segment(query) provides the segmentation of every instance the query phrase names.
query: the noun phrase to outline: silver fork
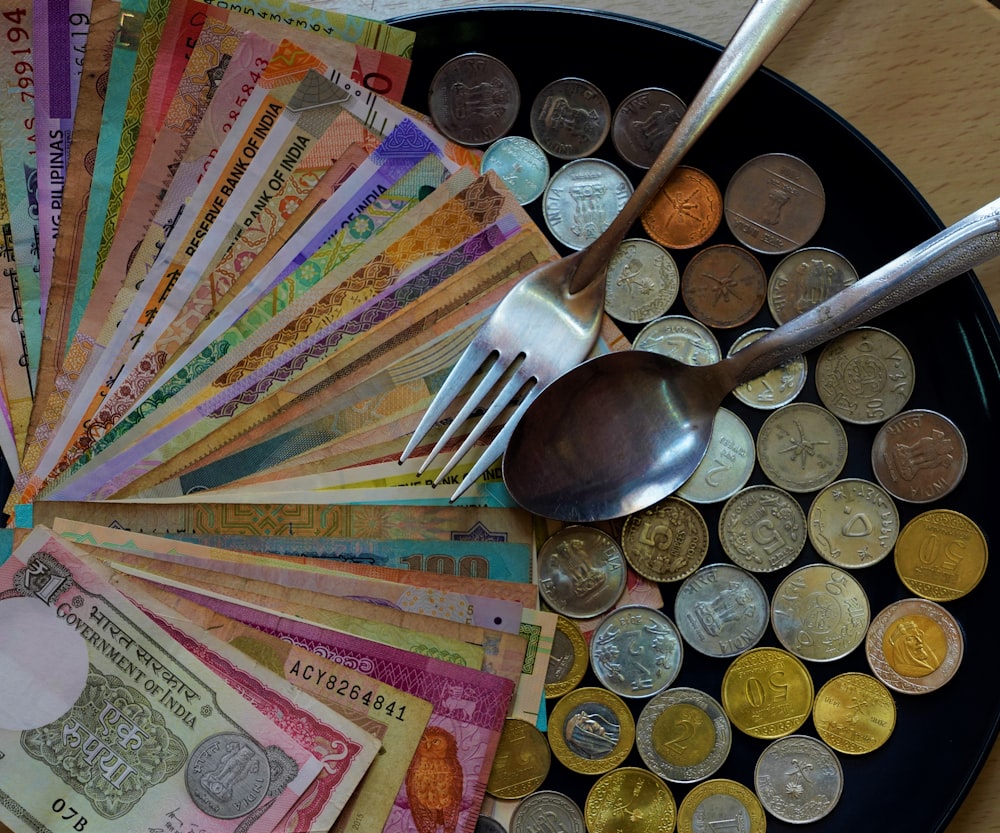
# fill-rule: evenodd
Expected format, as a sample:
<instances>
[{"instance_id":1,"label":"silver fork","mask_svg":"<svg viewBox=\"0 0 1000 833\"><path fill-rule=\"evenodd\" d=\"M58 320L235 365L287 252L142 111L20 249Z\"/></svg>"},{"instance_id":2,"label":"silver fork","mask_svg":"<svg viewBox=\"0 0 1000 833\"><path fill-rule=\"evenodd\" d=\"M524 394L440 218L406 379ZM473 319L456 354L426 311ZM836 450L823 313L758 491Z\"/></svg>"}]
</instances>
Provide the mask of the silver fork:
<instances>
[{"instance_id":1,"label":"silver fork","mask_svg":"<svg viewBox=\"0 0 1000 833\"><path fill-rule=\"evenodd\" d=\"M552 381L587 357L597 341L603 312L607 264L618 245L691 146L762 63L810 5L813 0L757 0L744 18L660 153L617 216L589 246L562 258L542 264L526 274L494 309L453 368L417 426L399 460L405 462L478 372L484 374L418 469L422 474L472 413L485 405L485 411L433 481L439 485L505 410L514 407L507 420L451 495L453 502L503 453L516 423L536 395Z\"/></svg>"}]
</instances>

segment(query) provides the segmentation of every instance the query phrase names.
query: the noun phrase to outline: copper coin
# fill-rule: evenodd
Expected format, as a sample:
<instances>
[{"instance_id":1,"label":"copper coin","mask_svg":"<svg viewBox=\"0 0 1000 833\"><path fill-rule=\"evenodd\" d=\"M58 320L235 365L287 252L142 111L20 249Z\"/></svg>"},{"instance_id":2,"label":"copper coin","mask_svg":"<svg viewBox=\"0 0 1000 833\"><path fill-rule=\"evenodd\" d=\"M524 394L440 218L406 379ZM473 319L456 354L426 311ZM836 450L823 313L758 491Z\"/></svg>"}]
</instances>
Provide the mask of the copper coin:
<instances>
[{"instance_id":1,"label":"copper coin","mask_svg":"<svg viewBox=\"0 0 1000 833\"><path fill-rule=\"evenodd\" d=\"M829 249L817 247L811 247L798 250L786 256L774 269L768 284L767 295L769 309L777 322L782 324L810 310L842 289L858 280L857 272L851 263L841 255Z\"/></svg>"},{"instance_id":2,"label":"copper coin","mask_svg":"<svg viewBox=\"0 0 1000 833\"><path fill-rule=\"evenodd\" d=\"M609 104L603 92L591 82L578 78L563 78L554 81L543 88L534 99L530 113L530 126L536 142L551 155L561 159L576 159L592 155L603 143L610 129L611 113Z\"/></svg>"},{"instance_id":3,"label":"copper coin","mask_svg":"<svg viewBox=\"0 0 1000 833\"><path fill-rule=\"evenodd\" d=\"M479 146L487 145L504 135L512 127L520 108L521 99L518 83L510 69L501 61L487 54L471 52L454 57L440 67L432 80L429 91L429 113L437 129L448 138L460 144Z\"/></svg>"},{"instance_id":4,"label":"copper coin","mask_svg":"<svg viewBox=\"0 0 1000 833\"><path fill-rule=\"evenodd\" d=\"M711 237L721 222L723 204L721 192L714 180L701 170L688 166L678 166L641 215L641 222L647 233L654 240L667 248L686 249L701 245Z\"/></svg>"},{"instance_id":5,"label":"copper coin","mask_svg":"<svg viewBox=\"0 0 1000 833\"><path fill-rule=\"evenodd\" d=\"M680 291L684 301L693 316L709 326L720 328L732 328L744 324L753 318L764 305L768 281L765 271L755 256L741 247L729 244L719 244L702 249L690 260L681 277Z\"/></svg>"},{"instance_id":6,"label":"copper coin","mask_svg":"<svg viewBox=\"0 0 1000 833\"><path fill-rule=\"evenodd\" d=\"M731 231L742 244L757 252L772 254L787 253L805 245L819 228L825 212L825 193L820 179L806 162L790 154L774 153L755 157L743 165L730 180L725 197L725 216Z\"/></svg>"},{"instance_id":7,"label":"copper coin","mask_svg":"<svg viewBox=\"0 0 1000 833\"><path fill-rule=\"evenodd\" d=\"M613 144L621 157L635 166L648 169L652 164L684 114L686 107L680 98L667 90L654 87L648 87L636 91L625 98L616 109L612 122L611 133Z\"/></svg>"}]
</instances>

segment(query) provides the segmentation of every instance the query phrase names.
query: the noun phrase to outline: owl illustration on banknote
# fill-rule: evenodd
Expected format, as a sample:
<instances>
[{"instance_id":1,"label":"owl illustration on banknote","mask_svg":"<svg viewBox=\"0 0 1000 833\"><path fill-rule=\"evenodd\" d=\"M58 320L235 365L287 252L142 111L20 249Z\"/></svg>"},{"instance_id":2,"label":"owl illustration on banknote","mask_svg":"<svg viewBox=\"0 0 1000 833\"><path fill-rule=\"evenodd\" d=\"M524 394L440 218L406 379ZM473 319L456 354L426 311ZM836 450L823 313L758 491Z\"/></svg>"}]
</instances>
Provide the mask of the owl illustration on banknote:
<instances>
[{"instance_id":1,"label":"owl illustration on banknote","mask_svg":"<svg viewBox=\"0 0 1000 833\"><path fill-rule=\"evenodd\" d=\"M462 799L464 778L461 764L458 758L456 741L453 735L439 726L428 726L421 739L405 779L406 792L418 833L455 833Z\"/></svg>"}]
</instances>

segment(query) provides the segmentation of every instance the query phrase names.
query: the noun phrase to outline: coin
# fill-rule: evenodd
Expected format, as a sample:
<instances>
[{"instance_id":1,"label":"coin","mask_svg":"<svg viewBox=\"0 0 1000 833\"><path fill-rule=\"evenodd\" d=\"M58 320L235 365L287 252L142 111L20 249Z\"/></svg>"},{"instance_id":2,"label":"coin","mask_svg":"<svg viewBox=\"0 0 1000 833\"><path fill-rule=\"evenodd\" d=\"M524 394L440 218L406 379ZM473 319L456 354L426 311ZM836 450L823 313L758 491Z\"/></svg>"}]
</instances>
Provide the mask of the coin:
<instances>
[{"instance_id":1,"label":"coin","mask_svg":"<svg viewBox=\"0 0 1000 833\"><path fill-rule=\"evenodd\" d=\"M636 724L636 743L641 758L649 769L665 780L676 783L692 783L711 777L725 761L731 748L732 732L729 720L719 703L703 691L689 687L673 687L655 696L644 705Z\"/></svg>"},{"instance_id":2,"label":"coin","mask_svg":"<svg viewBox=\"0 0 1000 833\"><path fill-rule=\"evenodd\" d=\"M837 337L823 349L817 361L815 374L817 391L823 404L844 421L860 424L873 424L882 422L902 410L912 394L915 382L913 361L909 352L900 340L887 331L871 327L861 327Z\"/></svg>"},{"instance_id":3,"label":"coin","mask_svg":"<svg viewBox=\"0 0 1000 833\"><path fill-rule=\"evenodd\" d=\"M830 679L817 691L813 708L813 722L821 739L834 749L845 754L865 754L879 748L889 739L896 725L896 706L891 694L885 685L873 676L859 672L846 672Z\"/></svg>"},{"instance_id":4,"label":"coin","mask_svg":"<svg viewBox=\"0 0 1000 833\"><path fill-rule=\"evenodd\" d=\"M681 165L675 169L641 214L641 223L651 239L668 248L687 249L701 245L712 236L720 224L722 215L722 195L714 180L706 173L696 168Z\"/></svg>"},{"instance_id":5,"label":"coin","mask_svg":"<svg viewBox=\"0 0 1000 833\"><path fill-rule=\"evenodd\" d=\"M763 636L769 623L769 602L763 587L753 575L732 564L706 564L685 580L678 589L675 599L674 617L684 640L700 653L714 657L732 657L756 645Z\"/></svg>"},{"instance_id":6,"label":"coin","mask_svg":"<svg viewBox=\"0 0 1000 833\"><path fill-rule=\"evenodd\" d=\"M821 662L844 658L864 641L870 620L870 606L863 587L852 575L834 566L817 563L803 566L787 575L774 591L771 607L771 621L775 634L784 647L802 659Z\"/></svg>"},{"instance_id":7,"label":"coin","mask_svg":"<svg viewBox=\"0 0 1000 833\"><path fill-rule=\"evenodd\" d=\"M746 424L734 412L720 406L716 414L708 447L704 457L687 481L675 491L676 496L694 503L711 503L725 500L743 488L751 476L756 460L754 438Z\"/></svg>"},{"instance_id":8,"label":"coin","mask_svg":"<svg viewBox=\"0 0 1000 833\"><path fill-rule=\"evenodd\" d=\"M710 831L732 831L742 833L763 833L766 829L766 817L759 799L748 787L730 779L719 778L709 780L695 786L682 800L677 813L677 833L706 833Z\"/></svg>"},{"instance_id":9,"label":"coin","mask_svg":"<svg viewBox=\"0 0 1000 833\"><path fill-rule=\"evenodd\" d=\"M626 517L622 530L622 549L629 564L639 575L652 581L663 582L680 581L693 573L703 562L708 553L709 543L708 527L703 517L696 507L681 498L670 496L653 505Z\"/></svg>"},{"instance_id":10,"label":"coin","mask_svg":"<svg viewBox=\"0 0 1000 833\"><path fill-rule=\"evenodd\" d=\"M795 824L814 822L828 815L836 806L843 792L844 777L841 765L832 749L820 740L801 734L781 738L771 743L759 756L754 773L755 791L766 811L779 820Z\"/></svg>"},{"instance_id":11,"label":"coin","mask_svg":"<svg viewBox=\"0 0 1000 833\"><path fill-rule=\"evenodd\" d=\"M513 811L510 820L510 833L537 833L542 830L563 833L585 833L585 823L583 813L575 802L565 794L554 790L540 790L524 798Z\"/></svg>"},{"instance_id":12,"label":"coin","mask_svg":"<svg viewBox=\"0 0 1000 833\"><path fill-rule=\"evenodd\" d=\"M550 232L563 245L576 250L586 247L604 231L619 213L632 192L632 185L619 168L607 161L591 158L581 158L565 164L552 175L541 198L543 215Z\"/></svg>"},{"instance_id":13,"label":"coin","mask_svg":"<svg viewBox=\"0 0 1000 833\"><path fill-rule=\"evenodd\" d=\"M626 579L625 559L621 547L607 534L595 528L581 525L570 525L556 532L545 541L538 551L538 582L540 595L555 612L573 618L587 618L600 615L610 609L623 593Z\"/></svg>"},{"instance_id":14,"label":"coin","mask_svg":"<svg viewBox=\"0 0 1000 833\"><path fill-rule=\"evenodd\" d=\"M507 829L497 820L485 814L480 814L477 819L476 824L474 829L474 833L508 833Z\"/></svg>"},{"instance_id":15,"label":"coin","mask_svg":"<svg viewBox=\"0 0 1000 833\"><path fill-rule=\"evenodd\" d=\"M765 272L757 258L744 248L729 244L718 244L701 249L690 260L681 277L681 295L691 314L698 320L709 326L719 328L733 328L749 322L764 306L768 281Z\"/></svg>"},{"instance_id":16,"label":"coin","mask_svg":"<svg viewBox=\"0 0 1000 833\"><path fill-rule=\"evenodd\" d=\"M927 503L943 497L951 492L961 480L967 467L968 453L963 435L953 421L941 414L925 409L903 411L886 421L878 431L872 445L871 458L875 476L879 483L896 498L910 503Z\"/></svg>"},{"instance_id":17,"label":"coin","mask_svg":"<svg viewBox=\"0 0 1000 833\"><path fill-rule=\"evenodd\" d=\"M764 474L776 485L794 493L815 491L822 488L835 480L846 463L848 450L846 432L837 418L828 410L812 403L795 402L771 413L758 430L757 445L757 457Z\"/></svg>"},{"instance_id":18,"label":"coin","mask_svg":"<svg viewBox=\"0 0 1000 833\"><path fill-rule=\"evenodd\" d=\"M549 180L550 170L548 160L541 148L532 140L519 136L505 136L492 143L483 154L480 165L481 172L494 171L511 191L520 205L526 205L532 202L542 194Z\"/></svg>"},{"instance_id":19,"label":"coin","mask_svg":"<svg viewBox=\"0 0 1000 833\"><path fill-rule=\"evenodd\" d=\"M769 485L757 485L743 489L727 501L719 516L719 536L723 550L733 562L749 571L763 573L776 571L790 565L801 553L807 538L806 517L798 501L782 489Z\"/></svg>"},{"instance_id":20,"label":"coin","mask_svg":"<svg viewBox=\"0 0 1000 833\"><path fill-rule=\"evenodd\" d=\"M725 214L730 230L741 243L754 251L771 254L785 253L804 246L818 230L824 216L826 200L823 186L815 171L803 160L789 154L773 153L755 157L744 164L731 178L725 193Z\"/></svg>"},{"instance_id":21,"label":"coin","mask_svg":"<svg viewBox=\"0 0 1000 833\"><path fill-rule=\"evenodd\" d=\"M682 640L673 622L662 611L643 605L624 605L607 614L590 637L590 660L591 666L602 685L621 697L632 698L650 697L664 690L673 682L680 670L683 657Z\"/></svg>"},{"instance_id":22,"label":"coin","mask_svg":"<svg viewBox=\"0 0 1000 833\"><path fill-rule=\"evenodd\" d=\"M185 773L185 780L189 796L196 807L208 816L219 819L237 819L248 815L261 804L275 785L270 783L273 772L268 752L273 750L280 755L285 754L272 746L266 751L247 735L241 732L221 732L206 738L191 752ZM295 763L289 759L276 762L278 771L283 770L289 782L295 776ZM240 778L240 773L255 773L254 778Z\"/></svg>"},{"instance_id":23,"label":"coin","mask_svg":"<svg viewBox=\"0 0 1000 833\"><path fill-rule=\"evenodd\" d=\"M460 144L476 146L487 145L505 134L512 126L517 116L521 101L518 83L510 69L500 60L487 54L470 52L455 57L445 62L435 74L431 82L428 96L429 114L438 130L448 138Z\"/></svg>"},{"instance_id":24,"label":"coin","mask_svg":"<svg viewBox=\"0 0 1000 833\"><path fill-rule=\"evenodd\" d=\"M567 694L556 703L549 716L547 734L553 755L570 770L582 774L596 775L612 770L624 761L634 745L635 735L634 719L624 700L608 690L597 687L581 687Z\"/></svg>"},{"instance_id":25,"label":"coin","mask_svg":"<svg viewBox=\"0 0 1000 833\"><path fill-rule=\"evenodd\" d=\"M551 754L545 735L533 724L519 718L507 718L502 729L486 787L486 792L497 799L520 799L532 793L541 786L548 774L551 761Z\"/></svg>"},{"instance_id":26,"label":"coin","mask_svg":"<svg viewBox=\"0 0 1000 833\"><path fill-rule=\"evenodd\" d=\"M959 668L964 652L964 640L959 623L947 610L937 603L926 599L911 598L901 600L888 605L873 619L866 641L867 659L874 674L889 688L902 693L921 694L937 690L951 679Z\"/></svg>"},{"instance_id":27,"label":"coin","mask_svg":"<svg viewBox=\"0 0 1000 833\"><path fill-rule=\"evenodd\" d=\"M716 338L705 325L687 316L669 315L654 320L641 329L633 341L632 349L646 350L668 356L684 364L696 366L717 363L721 358L721 349Z\"/></svg>"},{"instance_id":28,"label":"coin","mask_svg":"<svg viewBox=\"0 0 1000 833\"><path fill-rule=\"evenodd\" d=\"M580 629L571 619L558 615L545 681L545 698L554 699L562 696L576 687L582 680L588 667L589 657L589 649Z\"/></svg>"},{"instance_id":29,"label":"coin","mask_svg":"<svg viewBox=\"0 0 1000 833\"><path fill-rule=\"evenodd\" d=\"M988 548L986 539L981 530L970 518L956 511L945 509L934 509L922 513L911 519L899 534L895 547L895 567L902 582L910 591L924 598L939 602L947 602L960 598L976 587L985 574L988 560Z\"/></svg>"},{"instance_id":30,"label":"coin","mask_svg":"<svg viewBox=\"0 0 1000 833\"><path fill-rule=\"evenodd\" d=\"M819 555L832 564L848 569L872 566L886 557L895 546L900 526L899 514L890 494L877 484L861 478L845 478L828 485L815 496L809 511L809 539Z\"/></svg>"},{"instance_id":31,"label":"coin","mask_svg":"<svg viewBox=\"0 0 1000 833\"><path fill-rule=\"evenodd\" d=\"M619 155L635 166L648 169L654 161L686 111L686 107L682 100L670 91L655 87L646 87L630 94L619 104L613 116L611 130L612 141Z\"/></svg>"},{"instance_id":32,"label":"coin","mask_svg":"<svg viewBox=\"0 0 1000 833\"><path fill-rule=\"evenodd\" d=\"M678 296L680 280L678 268L671 254L658 244L643 238L631 238L623 241L612 256L607 270L605 312L621 322L640 324L648 322L665 314Z\"/></svg>"},{"instance_id":33,"label":"coin","mask_svg":"<svg viewBox=\"0 0 1000 833\"><path fill-rule=\"evenodd\" d=\"M610 105L602 91L592 83L582 78L562 78L551 82L541 89L533 101L529 116L531 130L535 140L546 152L560 159L576 159L592 155L601 145L609 133L611 117Z\"/></svg>"},{"instance_id":34,"label":"coin","mask_svg":"<svg viewBox=\"0 0 1000 833\"><path fill-rule=\"evenodd\" d=\"M588 833L673 833L677 810L674 797L668 786L654 774L640 767L622 767L600 777L589 790L583 809Z\"/></svg>"},{"instance_id":35,"label":"coin","mask_svg":"<svg viewBox=\"0 0 1000 833\"><path fill-rule=\"evenodd\" d=\"M735 397L745 404L760 410L772 410L792 402L804 388L807 376L807 362L805 356L800 354L785 361L757 377L741 384L732 391ZM774 329L769 327L751 329L738 337L727 352L727 356L731 356Z\"/></svg>"},{"instance_id":36,"label":"coin","mask_svg":"<svg viewBox=\"0 0 1000 833\"><path fill-rule=\"evenodd\" d=\"M825 248L811 247L797 250L787 255L774 269L769 280L767 296L769 309L777 322L782 324L812 309L858 279L857 271L849 261L837 252Z\"/></svg>"},{"instance_id":37,"label":"coin","mask_svg":"<svg viewBox=\"0 0 1000 833\"><path fill-rule=\"evenodd\" d=\"M733 725L749 736L760 739L772 739L793 733L801 727L811 712L814 690L811 675L802 661L786 650L770 647L755 647L741 654L732 660L723 677L721 691L722 703Z\"/></svg>"}]
</instances>

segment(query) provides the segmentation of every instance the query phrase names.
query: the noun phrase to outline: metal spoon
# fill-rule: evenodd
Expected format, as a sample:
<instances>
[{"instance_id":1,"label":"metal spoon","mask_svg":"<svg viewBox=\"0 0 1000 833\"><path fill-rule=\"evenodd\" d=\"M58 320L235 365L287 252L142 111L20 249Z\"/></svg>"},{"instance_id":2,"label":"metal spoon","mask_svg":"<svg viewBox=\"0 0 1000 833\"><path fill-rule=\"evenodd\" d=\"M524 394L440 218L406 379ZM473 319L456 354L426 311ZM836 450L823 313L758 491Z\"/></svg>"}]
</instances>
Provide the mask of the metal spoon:
<instances>
[{"instance_id":1,"label":"metal spoon","mask_svg":"<svg viewBox=\"0 0 1000 833\"><path fill-rule=\"evenodd\" d=\"M601 355L562 375L539 394L515 427L502 462L505 486L516 501L534 514L571 522L589 522L621 517L655 504L685 483L705 456L717 410L729 392L792 357L833 338L1000 254L1000 197L815 307L782 325L718 364L689 367L657 353L637 350Z\"/></svg>"}]
</instances>

